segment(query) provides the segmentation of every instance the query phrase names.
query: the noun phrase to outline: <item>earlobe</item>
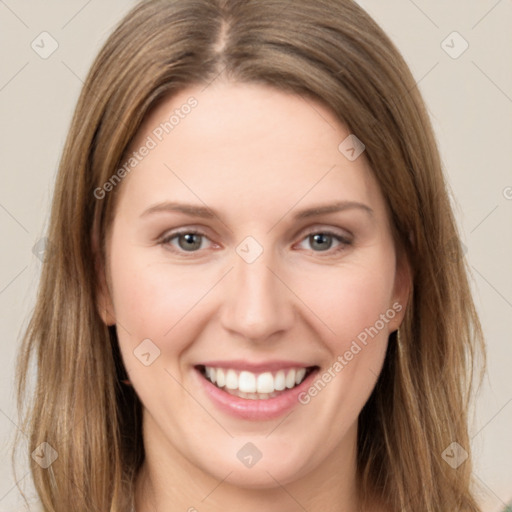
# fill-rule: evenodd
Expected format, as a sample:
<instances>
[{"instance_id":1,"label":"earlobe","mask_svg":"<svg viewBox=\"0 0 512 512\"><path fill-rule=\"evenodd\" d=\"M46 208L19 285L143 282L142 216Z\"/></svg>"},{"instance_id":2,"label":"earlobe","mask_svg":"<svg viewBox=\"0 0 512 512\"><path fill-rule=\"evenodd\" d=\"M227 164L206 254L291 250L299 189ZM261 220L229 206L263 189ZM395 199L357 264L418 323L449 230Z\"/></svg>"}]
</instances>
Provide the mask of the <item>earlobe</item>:
<instances>
[{"instance_id":1,"label":"earlobe","mask_svg":"<svg viewBox=\"0 0 512 512\"><path fill-rule=\"evenodd\" d=\"M96 274L97 278L96 301L97 310L101 318L106 325L109 326L115 325L116 321L113 306L112 300L107 281L105 266L100 255L99 244L96 236L93 236L92 242Z\"/></svg>"},{"instance_id":2,"label":"earlobe","mask_svg":"<svg viewBox=\"0 0 512 512\"><path fill-rule=\"evenodd\" d=\"M404 252L402 252L397 259L393 297L391 302L391 306L397 313L393 320L390 323L390 332L397 330L400 326L404 318L412 288L412 271L409 261Z\"/></svg>"},{"instance_id":3,"label":"earlobe","mask_svg":"<svg viewBox=\"0 0 512 512\"><path fill-rule=\"evenodd\" d=\"M104 275L99 275L99 280L98 285L99 289L97 293L97 298L96 303L98 312L104 323L108 326L115 325L116 322L115 317L113 310L112 302L105 280Z\"/></svg>"}]
</instances>

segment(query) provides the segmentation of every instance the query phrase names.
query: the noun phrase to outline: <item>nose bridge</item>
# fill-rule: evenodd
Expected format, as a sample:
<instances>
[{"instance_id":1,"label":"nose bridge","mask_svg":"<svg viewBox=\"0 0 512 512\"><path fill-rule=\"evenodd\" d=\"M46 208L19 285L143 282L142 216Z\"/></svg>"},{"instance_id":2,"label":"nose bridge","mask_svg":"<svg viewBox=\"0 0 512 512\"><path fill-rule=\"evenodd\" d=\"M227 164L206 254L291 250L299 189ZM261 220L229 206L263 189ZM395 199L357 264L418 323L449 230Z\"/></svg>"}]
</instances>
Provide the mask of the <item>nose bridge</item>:
<instances>
[{"instance_id":1,"label":"nose bridge","mask_svg":"<svg viewBox=\"0 0 512 512\"><path fill-rule=\"evenodd\" d=\"M260 255L253 259L258 251L256 246L242 244L237 249L234 261L234 267L229 280L229 288L223 301L223 325L227 329L253 341L263 340L278 332L288 329L293 323L293 312L292 295L287 288L279 278L275 259L271 250L261 250ZM248 252L243 250L249 247Z\"/></svg>"}]
</instances>

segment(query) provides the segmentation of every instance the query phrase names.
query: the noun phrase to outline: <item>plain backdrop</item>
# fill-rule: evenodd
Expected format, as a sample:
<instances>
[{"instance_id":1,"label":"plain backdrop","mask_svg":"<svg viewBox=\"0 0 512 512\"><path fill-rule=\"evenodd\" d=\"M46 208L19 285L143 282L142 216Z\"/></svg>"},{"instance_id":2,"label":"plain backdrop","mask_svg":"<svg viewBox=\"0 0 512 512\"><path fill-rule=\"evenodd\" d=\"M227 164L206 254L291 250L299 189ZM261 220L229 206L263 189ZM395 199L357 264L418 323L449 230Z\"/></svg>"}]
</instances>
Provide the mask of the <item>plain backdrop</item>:
<instances>
[{"instance_id":1,"label":"plain backdrop","mask_svg":"<svg viewBox=\"0 0 512 512\"><path fill-rule=\"evenodd\" d=\"M427 104L437 136L468 261L472 271L472 286L488 343L488 373L476 404L472 438L476 476L482 488L480 496L485 512L500 512L512 498L512 271L512 0L447 1L443 0L359 0L360 4L384 29L401 50L413 73ZM10 448L17 421L14 399L14 363L21 336L33 307L41 263L37 255L37 243L45 234L56 170L73 110L85 77L95 55L120 18L136 3L132 0L46 0L0 0L0 114L1 118L0 189L0 224L2 247L0 254L0 343L2 368L0 379L0 511L23 510L10 466ZM19 473L20 484L31 494L30 477L26 470Z\"/></svg>"}]
</instances>

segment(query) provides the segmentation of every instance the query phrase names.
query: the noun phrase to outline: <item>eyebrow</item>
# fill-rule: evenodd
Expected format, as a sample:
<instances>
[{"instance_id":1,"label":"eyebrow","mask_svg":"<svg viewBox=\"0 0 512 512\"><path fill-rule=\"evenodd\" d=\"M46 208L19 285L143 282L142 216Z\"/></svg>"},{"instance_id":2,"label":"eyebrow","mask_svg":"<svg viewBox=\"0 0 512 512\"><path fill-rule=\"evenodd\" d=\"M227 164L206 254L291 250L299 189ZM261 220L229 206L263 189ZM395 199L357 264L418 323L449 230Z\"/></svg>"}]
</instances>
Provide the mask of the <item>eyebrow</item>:
<instances>
[{"instance_id":1,"label":"eyebrow","mask_svg":"<svg viewBox=\"0 0 512 512\"><path fill-rule=\"evenodd\" d=\"M172 212L181 213L194 217L205 218L209 219L222 217L214 210L204 206L170 201L166 201L154 205L148 208L142 213L140 217L145 217L152 214L165 212L174 213ZM339 201L334 203L313 206L296 212L293 218L296 220L354 209L358 209L365 212L373 217L374 210L368 206L362 203L354 201Z\"/></svg>"}]
</instances>

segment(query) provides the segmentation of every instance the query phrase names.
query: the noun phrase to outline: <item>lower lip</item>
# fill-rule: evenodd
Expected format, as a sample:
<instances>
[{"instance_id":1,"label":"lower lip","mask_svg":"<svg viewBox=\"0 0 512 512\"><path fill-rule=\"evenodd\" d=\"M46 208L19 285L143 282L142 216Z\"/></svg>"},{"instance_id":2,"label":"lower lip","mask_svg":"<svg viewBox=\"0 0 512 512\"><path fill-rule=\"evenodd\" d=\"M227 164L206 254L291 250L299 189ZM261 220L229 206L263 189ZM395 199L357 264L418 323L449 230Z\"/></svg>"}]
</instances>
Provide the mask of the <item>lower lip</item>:
<instances>
[{"instance_id":1,"label":"lower lip","mask_svg":"<svg viewBox=\"0 0 512 512\"><path fill-rule=\"evenodd\" d=\"M195 370L204 389L211 400L220 410L238 418L253 421L262 421L277 418L289 411L295 406L299 405L298 395L307 389L318 372L318 368L309 374L301 384L295 387L282 392L279 396L273 398L256 400L241 398L230 394L219 388L204 377L198 369Z\"/></svg>"}]
</instances>

